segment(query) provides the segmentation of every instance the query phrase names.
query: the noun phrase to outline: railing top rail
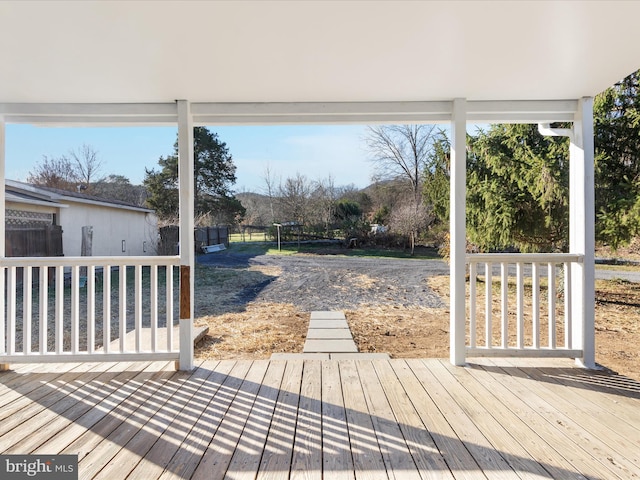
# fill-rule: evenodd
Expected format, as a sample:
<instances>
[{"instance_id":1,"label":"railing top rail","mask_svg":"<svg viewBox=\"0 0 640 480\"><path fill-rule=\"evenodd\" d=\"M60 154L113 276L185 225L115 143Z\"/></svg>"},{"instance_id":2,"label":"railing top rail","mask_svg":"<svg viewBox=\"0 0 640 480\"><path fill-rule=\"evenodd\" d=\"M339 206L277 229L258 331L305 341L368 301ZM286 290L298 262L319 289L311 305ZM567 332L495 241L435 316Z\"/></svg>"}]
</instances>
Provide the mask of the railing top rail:
<instances>
[{"instance_id":1,"label":"railing top rail","mask_svg":"<svg viewBox=\"0 0 640 480\"><path fill-rule=\"evenodd\" d=\"M531 253L527 254L513 253L483 253L479 254L466 254L466 263L496 263L500 262L513 263L556 263L573 262L582 263L584 260L584 255L567 253Z\"/></svg>"},{"instance_id":2,"label":"railing top rail","mask_svg":"<svg viewBox=\"0 0 640 480\"><path fill-rule=\"evenodd\" d=\"M145 266L160 265L179 265L180 256L99 256L67 257L6 257L0 259L0 267L21 267L30 266L35 267L46 266L50 267L61 266L103 266L108 265L112 266L123 265L141 265Z\"/></svg>"}]
</instances>

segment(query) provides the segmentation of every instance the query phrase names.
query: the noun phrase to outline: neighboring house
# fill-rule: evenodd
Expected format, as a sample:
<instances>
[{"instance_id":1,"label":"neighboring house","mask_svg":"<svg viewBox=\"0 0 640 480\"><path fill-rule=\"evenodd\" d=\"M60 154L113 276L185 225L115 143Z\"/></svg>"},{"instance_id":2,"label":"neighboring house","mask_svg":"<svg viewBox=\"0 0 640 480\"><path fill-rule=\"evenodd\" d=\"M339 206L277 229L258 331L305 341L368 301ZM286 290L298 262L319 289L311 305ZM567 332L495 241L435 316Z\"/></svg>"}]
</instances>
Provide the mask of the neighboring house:
<instances>
[{"instance_id":1,"label":"neighboring house","mask_svg":"<svg viewBox=\"0 0 640 480\"><path fill-rule=\"evenodd\" d=\"M21 238L20 242L29 241L27 236L11 237L13 231L42 231L38 236L42 238L52 232L52 240L55 244L56 232L62 231L62 252L51 253L51 246L47 245L48 255L81 256L83 249L83 234L85 238L85 250L90 247L91 256L155 255L158 238L157 218L153 210L137 206L116 200L105 199L85 194L38 186L6 179L6 202L7 256L23 256L26 246L16 244L17 238ZM44 255L44 253L33 253L36 247L32 247L30 255Z\"/></svg>"}]
</instances>

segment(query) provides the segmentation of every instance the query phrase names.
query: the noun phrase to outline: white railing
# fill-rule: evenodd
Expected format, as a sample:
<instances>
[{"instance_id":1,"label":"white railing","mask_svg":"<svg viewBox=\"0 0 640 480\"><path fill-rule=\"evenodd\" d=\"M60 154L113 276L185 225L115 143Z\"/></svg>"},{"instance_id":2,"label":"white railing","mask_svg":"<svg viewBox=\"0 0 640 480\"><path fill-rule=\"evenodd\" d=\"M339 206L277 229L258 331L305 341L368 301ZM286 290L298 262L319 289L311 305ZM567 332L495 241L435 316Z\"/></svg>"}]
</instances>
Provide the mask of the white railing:
<instances>
[{"instance_id":1,"label":"white railing","mask_svg":"<svg viewBox=\"0 0 640 480\"><path fill-rule=\"evenodd\" d=\"M0 363L80 361L178 360L177 332L174 332L174 320L177 316L177 288L178 275L174 275L174 267L179 266L179 256L132 257L79 257L5 258L0 261Z\"/></svg>"},{"instance_id":2,"label":"white railing","mask_svg":"<svg viewBox=\"0 0 640 480\"><path fill-rule=\"evenodd\" d=\"M572 254L474 254L466 256L469 270L466 356L520 356L581 357L583 351L572 348L571 277L571 264L583 262L583 256Z\"/></svg>"}]
</instances>

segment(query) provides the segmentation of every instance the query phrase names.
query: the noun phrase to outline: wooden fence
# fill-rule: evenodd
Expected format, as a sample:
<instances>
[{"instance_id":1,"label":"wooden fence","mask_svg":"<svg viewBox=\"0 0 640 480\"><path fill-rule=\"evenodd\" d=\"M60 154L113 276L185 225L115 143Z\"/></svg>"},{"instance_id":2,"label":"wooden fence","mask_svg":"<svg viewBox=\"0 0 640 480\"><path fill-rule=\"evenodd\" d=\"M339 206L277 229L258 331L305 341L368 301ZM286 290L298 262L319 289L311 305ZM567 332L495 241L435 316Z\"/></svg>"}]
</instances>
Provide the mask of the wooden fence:
<instances>
[{"instance_id":1,"label":"wooden fence","mask_svg":"<svg viewBox=\"0 0 640 480\"><path fill-rule=\"evenodd\" d=\"M62 230L61 226L55 225L46 225L41 227L11 227L6 229L6 242L5 257L55 257L63 255Z\"/></svg>"},{"instance_id":2,"label":"wooden fence","mask_svg":"<svg viewBox=\"0 0 640 480\"><path fill-rule=\"evenodd\" d=\"M196 227L194 230L194 248L197 253L201 252L201 246L220 244L229 245L229 227L225 225L221 226L207 227ZM179 226L167 226L159 228L160 234L160 242L158 252L161 255L177 255L179 252L178 244L179 244Z\"/></svg>"}]
</instances>

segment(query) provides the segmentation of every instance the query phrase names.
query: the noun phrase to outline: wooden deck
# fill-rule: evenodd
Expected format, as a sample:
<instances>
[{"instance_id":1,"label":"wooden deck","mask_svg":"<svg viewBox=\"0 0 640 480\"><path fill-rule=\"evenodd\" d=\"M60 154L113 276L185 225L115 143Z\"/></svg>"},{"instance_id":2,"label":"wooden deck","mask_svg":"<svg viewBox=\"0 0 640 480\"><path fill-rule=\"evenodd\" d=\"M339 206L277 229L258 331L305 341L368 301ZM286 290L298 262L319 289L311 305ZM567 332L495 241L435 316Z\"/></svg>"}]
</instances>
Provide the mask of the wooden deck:
<instances>
[{"instance_id":1,"label":"wooden deck","mask_svg":"<svg viewBox=\"0 0 640 480\"><path fill-rule=\"evenodd\" d=\"M455 368L445 361L433 360L293 360L204 362L192 373L174 372L170 363L24 365L0 374L0 453L78 454L80 479L126 479L188 478L199 479L270 479L293 478L316 479L425 479L429 478L498 479L623 479L640 478L640 384L625 377L573 368L569 360L473 360L467 368Z\"/></svg>"}]
</instances>

